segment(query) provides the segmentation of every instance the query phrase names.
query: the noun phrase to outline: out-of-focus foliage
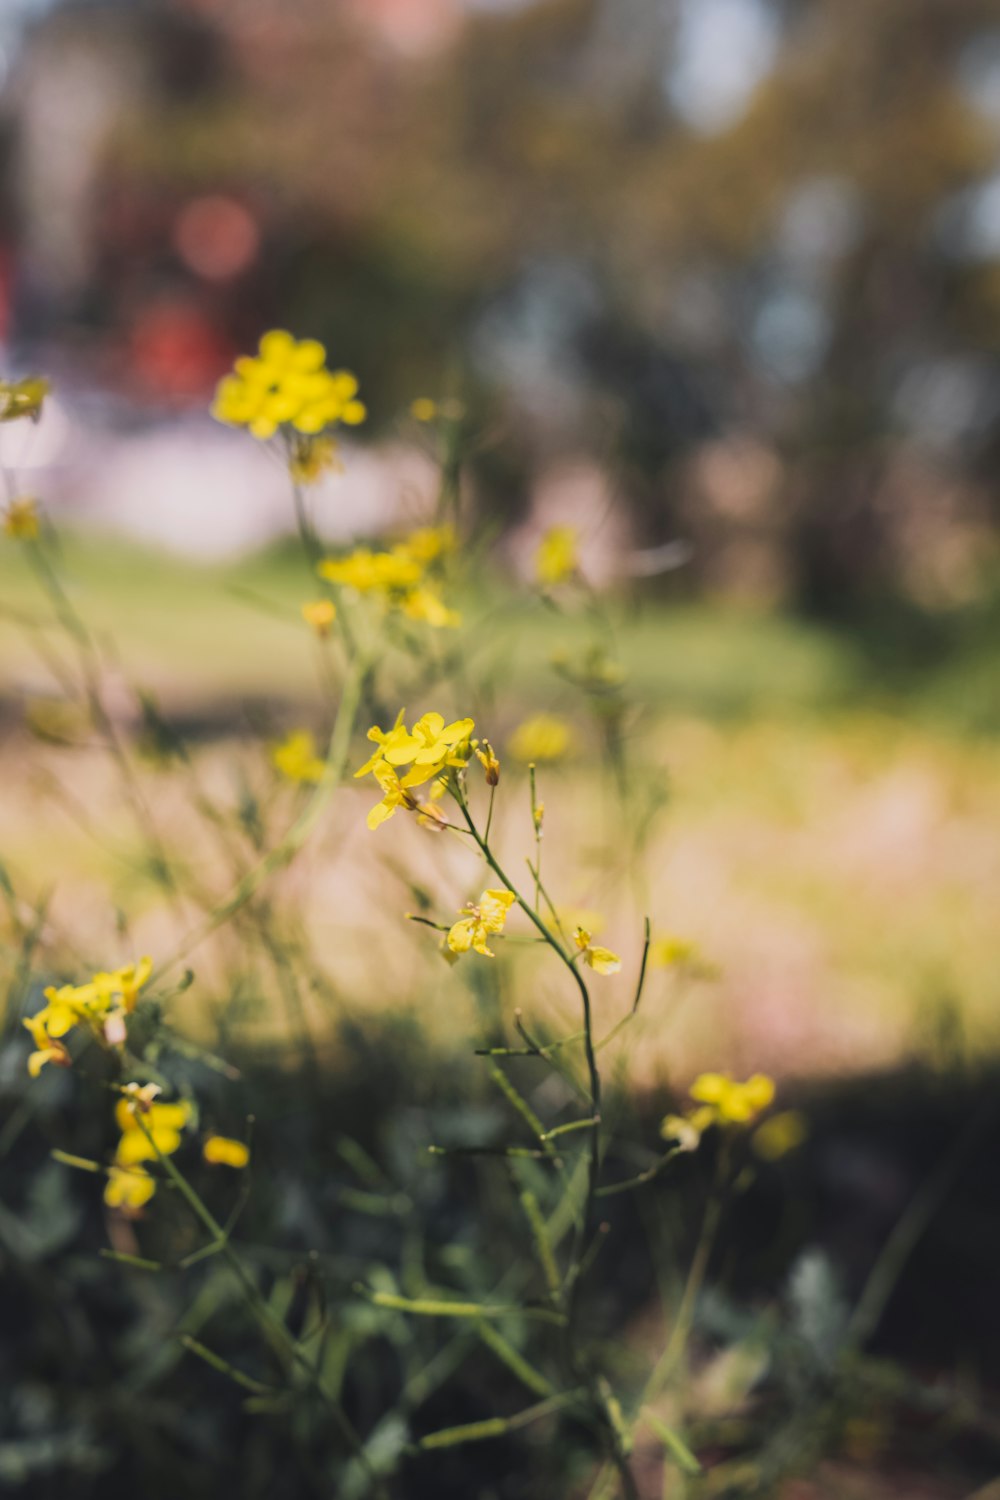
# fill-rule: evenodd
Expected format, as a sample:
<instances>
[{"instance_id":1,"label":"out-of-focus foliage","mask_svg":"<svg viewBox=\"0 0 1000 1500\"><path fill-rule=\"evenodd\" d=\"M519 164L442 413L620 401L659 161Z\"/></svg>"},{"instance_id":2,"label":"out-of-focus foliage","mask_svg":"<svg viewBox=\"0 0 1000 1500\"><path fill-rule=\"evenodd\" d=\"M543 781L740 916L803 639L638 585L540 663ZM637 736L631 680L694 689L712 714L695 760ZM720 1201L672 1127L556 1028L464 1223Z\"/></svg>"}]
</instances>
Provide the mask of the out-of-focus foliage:
<instances>
[{"instance_id":1,"label":"out-of-focus foliage","mask_svg":"<svg viewBox=\"0 0 1000 1500\"><path fill-rule=\"evenodd\" d=\"M115 59L118 106L95 147L72 296L25 260L24 332L54 315L104 330L114 372L139 371L162 400L167 345L183 343L193 387L274 319L323 336L362 377L378 430L420 390L438 391L455 367L506 425L504 453L480 456L479 485L509 515L525 505L538 466L565 452L614 459L619 494L652 540L682 531L698 543L690 577L714 589L805 601L838 612L892 589L932 606L976 592L993 560L1000 279L998 18L990 0L553 0L483 12L438 0L378 4L163 4L59 9L29 43L12 100L15 164L37 82L77 57Z\"/></svg>"}]
</instances>

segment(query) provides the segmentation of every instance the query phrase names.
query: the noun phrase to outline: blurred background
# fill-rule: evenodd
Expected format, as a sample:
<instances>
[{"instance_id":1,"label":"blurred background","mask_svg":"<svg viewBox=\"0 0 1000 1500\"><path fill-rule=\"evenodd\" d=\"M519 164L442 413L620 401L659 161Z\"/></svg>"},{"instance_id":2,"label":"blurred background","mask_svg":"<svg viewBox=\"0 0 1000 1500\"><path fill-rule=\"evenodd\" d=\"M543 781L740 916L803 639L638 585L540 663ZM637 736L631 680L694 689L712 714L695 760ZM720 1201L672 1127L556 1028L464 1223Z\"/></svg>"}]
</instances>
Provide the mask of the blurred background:
<instances>
[{"instance_id":1,"label":"blurred background","mask_svg":"<svg viewBox=\"0 0 1000 1500\"><path fill-rule=\"evenodd\" d=\"M317 529L335 546L397 533L434 513L441 435L410 415L414 398L460 399L468 413L462 506L488 545L466 600L462 660L504 764L496 837L521 860L530 834L518 725L541 710L565 720L564 745L542 764L549 883L625 960L597 1004L601 1029L618 1017L642 955L641 910L673 958L651 972L631 1076L646 1137L700 1067L768 1071L811 1121L804 1151L756 1182L730 1280L765 1322L773 1302L798 1317L786 1380L793 1407L808 1339L821 1348L916 1194L927 1207L876 1347L927 1378L897 1441L866 1386L855 1389L841 1468L779 1493L791 1500L967 1497L996 1472L997 1424L976 1401L998 1379L995 1061L1000 1050L1000 549L1000 8L991 0L2 0L0 7L0 353L4 374L46 373L54 385L41 422L0 424L0 456L18 495L34 495L57 523L68 588L105 654L105 709L143 756L159 823L210 888L231 881L189 808L191 764L256 855L297 806L261 746L303 722L325 731L299 607L312 585L293 541L286 471L269 450L208 416L216 380L271 327L324 340L333 366L356 370L370 415L313 496ZM259 1110L262 1162L246 1239L292 1302L315 1272L303 1254L391 1259L386 1228L342 1229L350 1179L329 1146L346 1129L425 1207L447 1254L515 1255L499 1197L475 1235L465 1183L442 1187L413 1145L498 1122L470 1079L469 1039L517 998L501 963L451 977L404 911L468 897L473 866L401 819L373 838L363 825L369 794L344 787L269 911L306 976L297 1023L279 1005L269 955L241 931L197 955L198 986L171 1002L190 1034L247 1063L235 1106L190 1067L210 1111ZM29 1086L18 1015L0 1058L0 1158L31 1142L34 1157L0 1213L0 1269L11 1269L10 1440L0 1444L0 1480L46 1496L63 1466L82 1497L108 1472L124 1494L218 1494L219 1478L252 1495L285 1470L284 1436L264 1463L238 1398L215 1431L213 1375L200 1407L173 1333L192 1312L105 1267L106 1286L73 1254L108 1238L93 1183L48 1159L53 1144L105 1155L109 1144L56 1068ZM66 704L46 637L22 548L0 542L0 857L49 924L69 973L175 947L178 932L106 757ZM614 628L597 654L586 588L561 605L526 587L538 538L556 523L578 528L584 569ZM607 1297L631 1348L645 1339L653 1281L606 1255ZM566 1467L537 1444L528 1489L484 1458L483 1496L552 1496ZM303 1109L295 1024L312 1036L327 1072L317 1104ZM721 1300L707 1310L705 1348L722 1349L739 1320ZM567 1024L566 997L540 980L530 997L546 1024ZM692 1167L669 1231L684 1250L699 1182ZM491 1408L472 1387L442 1399L441 1421ZM627 786L617 803L598 746L611 732ZM87 1315L54 1312L50 1265ZM459 1466L435 1493L467 1500L473 1483ZM386 669L411 709L413 661ZM927 1392L956 1376L967 1403ZM428 650L425 681L447 676ZM626 1244L643 1239L624 1207Z\"/></svg>"},{"instance_id":2,"label":"blurred background","mask_svg":"<svg viewBox=\"0 0 1000 1500\"><path fill-rule=\"evenodd\" d=\"M4 427L1 456L64 527L87 611L117 642L123 669L211 739L231 734L248 697L298 713L314 692L297 637L235 600L251 591L299 600L280 540L291 520L283 471L266 449L207 416L215 380L271 325L324 339L333 363L357 370L371 415L316 500L319 527L334 542L369 536L428 514L438 487L434 445L407 413L413 397L461 394L476 433L464 493L516 575L544 525L569 521L580 529L585 569L624 610L620 651L646 774L672 800L651 864L662 923L697 940L721 969L717 993L734 1056L755 1066L819 1069L994 1044L999 1000L993 921L1000 890L1000 596L997 561L1000 350L1000 19L991 0L442 0L68 0L7 0L0 35L0 335L10 371L46 370L56 390L41 424ZM497 721L572 699L548 665L573 623L528 611L512 638L518 690ZM0 637L8 763L25 777L49 774L44 754L23 733L24 706L53 687L10 629ZM33 868L92 864L62 809L45 824L28 796L5 811L7 848ZM10 609L30 595L14 548L3 549L0 579ZM596 904L587 875L570 898ZM718 1010L702 1018L715 1047Z\"/></svg>"},{"instance_id":3,"label":"blurred background","mask_svg":"<svg viewBox=\"0 0 1000 1500\"><path fill-rule=\"evenodd\" d=\"M281 523L286 507L270 494L268 466L208 423L204 409L217 376L270 325L316 335L361 378L371 406L366 481L390 505L400 417L412 398L457 384L503 435L476 466L476 496L512 522L543 503L592 510L610 483L621 524L646 545L681 534L696 544L685 586L699 592L845 617L891 601L948 610L981 594L995 572L1000 320L1000 23L991 0L301 0L292 7L271 0L6 0L2 19L0 325L9 364L44 365L58 381L60 409L44 447L61 505L197 554L244 548ZM208 513L183 495L194 474L213 493Z\"/></svg>"}]
</instances>

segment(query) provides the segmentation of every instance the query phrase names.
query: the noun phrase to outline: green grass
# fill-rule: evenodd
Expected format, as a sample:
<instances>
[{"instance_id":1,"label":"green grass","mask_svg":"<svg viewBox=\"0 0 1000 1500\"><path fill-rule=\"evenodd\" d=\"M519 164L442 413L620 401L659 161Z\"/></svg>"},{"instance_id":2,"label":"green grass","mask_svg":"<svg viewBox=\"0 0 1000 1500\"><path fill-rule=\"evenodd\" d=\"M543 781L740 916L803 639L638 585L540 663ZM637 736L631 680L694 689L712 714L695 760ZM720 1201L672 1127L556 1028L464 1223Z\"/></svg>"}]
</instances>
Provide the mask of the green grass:
<instances>
[{"instance_id":1,"label":"green grass","mask_svg":"<svg viewBox=\"0 0 1000 1500\"><path fill-rule=\"evenodd\" d=\"M309 653L303 650L299 605L316 592L295 548L279 547L227 566L201 566L116 539L80 534L64 540L64 561L74 601L97 634L112 642L130 679L155 686L168 699L186 705L204 698L249 694L305 697L312 692L314 675ZM845 705L860 691L865 672L854 644L830 631L781 618L705 607L620 600L617 648L629 677L629 692L645 703L718 717L756 712L825 711ZM510 593L498 580L488 580L485 589L464 602L464 615L473 635L473 664L503 682L515 679L524 702L548 703L552 689L551 657L558 652L580 650L594 631L585 616L564 614ZM5 611L41 620L47 611L19 548L0 548L0 598ZM22 632L11 618L0 624L0 660L16 680L24 675L25 650Z\"/></svg>"}]
</instances>

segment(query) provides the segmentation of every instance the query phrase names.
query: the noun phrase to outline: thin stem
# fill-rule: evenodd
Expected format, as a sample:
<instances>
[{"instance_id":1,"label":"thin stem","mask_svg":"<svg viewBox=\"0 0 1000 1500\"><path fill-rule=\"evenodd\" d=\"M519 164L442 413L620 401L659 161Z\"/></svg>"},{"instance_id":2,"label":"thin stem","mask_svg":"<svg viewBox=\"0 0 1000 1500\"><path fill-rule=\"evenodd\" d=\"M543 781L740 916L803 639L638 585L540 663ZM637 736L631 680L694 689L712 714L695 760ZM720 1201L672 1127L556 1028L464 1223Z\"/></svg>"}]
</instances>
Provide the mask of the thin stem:
<instances>
[{"instance_id":1,"label":"thin stem","mask_svg":"<svg viewBox=\"0 0 1000 1500\"><path fill-rule=\"evenodd\" d=\"M326 759L324 775L301 813L278 845L272 850L238 882L228 897L213 910L203 922L157 970L158 978L181 961L210 934L229 920L251 900L270 876L288 865L309 838L345 773L351 738L370 668L366 662L356 662L349 672L332 732Z\"/></svg>"}]
</instances>

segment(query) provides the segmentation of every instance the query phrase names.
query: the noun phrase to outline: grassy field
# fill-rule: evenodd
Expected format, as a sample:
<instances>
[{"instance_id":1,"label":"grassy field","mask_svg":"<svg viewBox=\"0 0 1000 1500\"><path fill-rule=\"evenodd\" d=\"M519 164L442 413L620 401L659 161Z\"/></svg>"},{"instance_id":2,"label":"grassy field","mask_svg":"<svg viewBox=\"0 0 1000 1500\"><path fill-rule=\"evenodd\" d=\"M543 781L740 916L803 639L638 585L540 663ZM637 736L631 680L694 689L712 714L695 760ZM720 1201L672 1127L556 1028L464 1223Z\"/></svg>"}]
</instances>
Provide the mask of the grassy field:
<instances>
[{"instance_id":1,"label":"grassy field","mask_svg":"<svg viewBox=\"0 0 1000 1500\"><path fill-rule=\"evenodd\" d=\"M640 954L634 899L651 913L654 930L693 939L719 972L716 979L681 988L672 973L657 974L638 1052L640 1072L652 1077L718 1061L788 1073L858 1068L915 1054L947 1060L967 1048L995 1047L1000 986L992 951L1000 882L1000 770L990 733L991 640L973 649L951 622L938 627L928 669L918 675L892 632L848 635L782 618L623 598L614 609L615 648L626 671L624 731L632 793L657 813L649 823L648 876L637 890L627 839L608 826L592 724L577 689L552 670L552 657L576 653L593 630L587 619L516 599L495 583L467 601L463 668L478 684L475 712L502 749L519 716L539 707L565 714L577 730L577 754L542 778L553 840L549 874L568 906L596 915L633 970ZM226 802L249 786L281 821L294 807L240 731L322 721L315 707L318 658L297 614L310 586L298 554L278 550L224 569L200 568L91 536L69 541L65 558L75 601L118 663L122 680L149 687L193 736L198 777ZM53 888L53 911L71 944L96 961L123 919L142 948L173 947L178 924L130 860L132 828L103 757L79 743L69 750L24 732L23 710L44 716L54 690L45 632L21 629L43 613L21 555L9 547L0 554L0 591L8 618L0 635L5 680L3 859L37 891ZM449 1032L468 1010L468 994L441 974L427 934L398 919L398 941L380 943L384 923L411 906L429 859L459 906L476 875L463 853L412 829L370 836L362 823L368 793L346 788L290 881L299 918L318 946L337 991L427 1009L427 994L452 996L428 1011ZM526 785L508 761L499 811L502 844L519 867L530 847ZM185 798L169 776L153 771L158 819L173 831L187 827ZM224 872L192 822L189 857L200 877L224 885ZM606 990L609 1023L624 1000L625 979ZM254 1022L267 1035L283 1023L269 1010ZM315 996L313 1025L322 1032L330 1014ZM398 672L400 702L406 702L406 660ZM211 976L213 956L203 948L197 962ZM108 909L106 882L124 918Z\"/></svg>"}]
</instances>

